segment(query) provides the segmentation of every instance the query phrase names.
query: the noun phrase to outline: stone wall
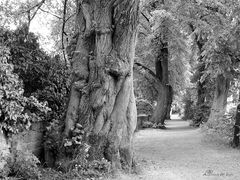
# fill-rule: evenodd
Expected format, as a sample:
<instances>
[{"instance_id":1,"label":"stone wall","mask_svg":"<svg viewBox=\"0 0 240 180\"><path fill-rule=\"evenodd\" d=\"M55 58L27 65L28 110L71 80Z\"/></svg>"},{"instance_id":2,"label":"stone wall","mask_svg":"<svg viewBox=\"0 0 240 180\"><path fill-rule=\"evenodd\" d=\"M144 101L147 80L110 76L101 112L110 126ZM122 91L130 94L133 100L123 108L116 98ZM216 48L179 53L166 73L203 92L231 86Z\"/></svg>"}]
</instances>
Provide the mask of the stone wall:
<instances>
[{"instance_id":1,"label":"stone wall","mask_svg":"<svg viewBox=\"0 0 240 180\"><path fill-rule=\"evenodd\" d=\"M32 153L38 157L40 157L41 153L43 149L43 143L42 145L43 139L43 123L39 122L38 123L34 123L31 127L29 131L26 131L19 134L13 137L13 142L14 142L16 146L16 150L24 151L24 152L28 151Z\"/></svg>"},{"instance_id":2,"label":"stone wall","mask_svg":"<svg viewBox=\"0 0 240 180\"><path fill-rule=\"evenodd\" d=\"M30 130L17 134L19 135L14 135L10 143L8 140L1 131L0 134L0 153L5 156L10 152L10 148L17 150L24 151L22 152L27 152L27 151L32 153L38 157L40 157L41 153L43 149L42 140L43 142L43 123L41 122L37 122L39 123L35 123L31 126Z\"/></svg>"},{"instance_id":3,"label":"stone wall","mask_svg":"<svg viewBox=\"0 0 240 180\"><path fill-rule=\"evenodd\" d=\"M5 157L7 157L8 156L10 152L9 150L10 146L7 142L7 140L2 131L0 131L0 169L2 169L6 163L6 162L4 158Z\"/></svg>"}]
</instances>

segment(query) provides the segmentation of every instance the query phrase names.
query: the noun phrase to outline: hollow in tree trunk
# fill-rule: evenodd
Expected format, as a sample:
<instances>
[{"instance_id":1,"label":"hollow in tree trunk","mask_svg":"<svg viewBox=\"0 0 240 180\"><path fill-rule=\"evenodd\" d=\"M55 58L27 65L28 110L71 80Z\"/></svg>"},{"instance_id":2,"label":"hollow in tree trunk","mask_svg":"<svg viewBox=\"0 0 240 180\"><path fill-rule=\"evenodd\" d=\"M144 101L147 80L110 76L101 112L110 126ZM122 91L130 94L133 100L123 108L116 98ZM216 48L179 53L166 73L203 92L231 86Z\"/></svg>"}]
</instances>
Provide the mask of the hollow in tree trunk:
<instances>
[{"instance_id":1,"label":"hollow in tree trunk","mask_svg":"<svg viewBox=\"0 0 240 180\"><path fill-rule=\"evenodd\" d=\"M78 0L76 24L76 32L68 48L68 52L72 67L72 82L71 91L65 123L65 136L69 137L77 122L83 126L86 133L86 139L91 147L89 151L91 159L107 158L111 162L113 170L121 169L124 163L125 168L132 168L132 146L133 134L136 127L137 115L134 95L133 90L133 65L135 44L137 31L139 0L100 0L94 1L84 0L82 1Z\"/></svg>"},{"instance_id":2,"label":"hollow in tree trunk","mask_svg":"<svg viewBox=\"0 0 240 180\"><path fill-rule=\"evenodd\" d=\"M229 78L228 78L223 75L218 75L216 79L216 86L213 103L211 109L210 115L207 123L213 125L220 119L222 118L225 113L227 103L227 99L230 85L230 81Z\"/></svg>"}]
</instances>

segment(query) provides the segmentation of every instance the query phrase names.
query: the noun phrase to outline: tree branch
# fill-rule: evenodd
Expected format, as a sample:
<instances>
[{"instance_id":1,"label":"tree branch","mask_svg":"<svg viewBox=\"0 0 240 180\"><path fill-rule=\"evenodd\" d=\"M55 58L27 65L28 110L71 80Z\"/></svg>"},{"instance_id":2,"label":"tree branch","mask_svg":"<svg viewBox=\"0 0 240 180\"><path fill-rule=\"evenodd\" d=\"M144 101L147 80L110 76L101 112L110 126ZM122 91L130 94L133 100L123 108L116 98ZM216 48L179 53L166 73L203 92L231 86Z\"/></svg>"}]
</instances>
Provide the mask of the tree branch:
<instances>
[{"instance_id":1,"label":"tree branch","mask_svg":"<svg viewBox=\"0 0 240 180\"><path fill-rule=\"evenodd\" d=\"M23 13L21 14L27 13L27 20L28 20L27 24L28 32L29 30L30 24L32 20L33 20L36 15L38 11L45 2L45 0L42 0L42 1L31 7L26 10L21 12L20 14ZM31 15L31 10L35 9L33 8L37 8L35 11L35 13L34 11L32 17Z\"/></svg>"},{"instance_id":2,"label":"tree branch","mask_svg":"<svg viewBox=\"0 0 240 180\"><path fill-rule=\"evenodd\" d=\"M43 0L33 6L22 12L23 13L29 12L30 11L35 8L40 6L41 7L45 2L45 0Z\"/></svg>"},{"instance_id":3,"label":"tree branch","mask_svg":"<svg viewBox=\"0 0 240 180\"><path fill-rule=\"evenodd\" d=\"M63 19L63 18L57 15L52 13L49 11L45 10L41 8L38 9L53 16L59 19Z\"/></svg>"},{"instance_id":4,"label":"tree branch","mask_svg":"<svg viewBox=\"0 0 240 180\"><path fill-rule=\"evenodd\" d=\"M150 69L144 65L138 62L135 62L134 65L140 67L146 71L153 77L155 78L153 79L157 79L155 80L159 81L159 79L155 73Z\"/></svg>"},{"instance_id":5,"label":"tree branch","mask_svg":"<svg viewBox=\"0 0 240 180\"><path fill-rule=\"evenodd\" d=\"M45 1L46 0L42 0L37 6L34 7L37 7L36 11L34 12L31 18L31 22L35 16L36 15L38 11L44 3ZM30 11L30 10L29 9L29 11Z\"/></svg>"},{"instance_id":6,"label":"tree branch","mask_svg":"<svg viewBox=\"0 0 240 180\"><path fill-rule=\"evenodd\" d=\"M151 76L149 77L148 75L144 74L140 71L139 72L139 68L136 68L139 66L136 65L132 68L135 68L133 69L137 71L137 73L138 73L142 75L143 75L143 77L153 86L151 86L157 93L159 91L160 87L159 88L160 81L156 78Z\"/></svg>"},{"instance_id":7,"label":"tree branch","mask_svg":"<svg viewBox=\"0 0 240 180\"><path fill-rule=\"evenodd\" d=\"M65 25L66 21L65 20L66 16L66 12L67 0L64 0L64 5L63 16L62 21L63 19L62 28L62 39L61 37L62 41L62 50L65 63L65 64L67 68L67 60L65 51L64 40L64 34L66 34L65 31Z\"/></svg>"},{"instance_id":8,"label":"tree branch","mask_svg":"<svg viewBox=\"0 0 240 180\"><path fill-rule=\"evenodd\" d=\"M68 17L65 21L66 22L75 15L77 14L75 13L74 13Z\"/></svg>"}]
</instances>

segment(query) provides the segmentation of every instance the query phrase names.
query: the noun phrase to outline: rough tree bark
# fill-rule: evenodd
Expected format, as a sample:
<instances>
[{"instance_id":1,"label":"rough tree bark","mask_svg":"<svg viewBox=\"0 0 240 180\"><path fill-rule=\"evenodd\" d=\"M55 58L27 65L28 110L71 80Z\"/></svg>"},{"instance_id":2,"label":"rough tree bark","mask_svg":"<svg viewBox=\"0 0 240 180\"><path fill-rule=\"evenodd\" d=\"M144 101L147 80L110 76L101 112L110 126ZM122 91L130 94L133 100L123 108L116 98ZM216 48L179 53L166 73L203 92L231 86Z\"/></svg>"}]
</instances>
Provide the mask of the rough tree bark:
<instances>
[{"instance_id":1,"label":"rough tree bark","mask_svg":"<svg viewBox=\"0 0 240 180\"><path fill-rule=\"evenodd\" d=\"M222 118L225 113L227 101L227 98L230 86L230 82L229 78L228 78L223 75L218 75L216 81L216 86L213 103L211 109L210 115L207 123L210 124L214 124L218 120Z\"/></svg>"},{"instance_id":2,"label":"rough tree bark","mask_svg":"<svg viewBox=\"0 0 240 180\"><path fill-rule=\"evenodd\" d=\"M198 72L197 72L199 75L197 85L197 101L196 105L199 106L203 105L205 101L205 90L204 85L205 87L205 82L202 82L200 81L202 76L203 76L203 73L205 69L205 64L203 60L203 58L201 54L202 54L204 42L203 44L202 40L198 40L196 36L196 42L199 52L200 56L199 54L198 60L199 64Z\"/></svg>"},{"instance_id":3,"label":"rough tree bark","mask_svg":"<svg viewBox=\"0 0 240 180\"><path fill-rule=\"evenodd\" d=\"M197 80L197 100L196 104L197 110L194 114L193 120L194 124L194 126L199 126L201 122L207 121L207 120L203 115L202 117L202 113L206 111L206 98L207 94L206 87L206 81L205 79L202 83L201 80L202 76L205 69L205 64L201 59L201 55L199 59L200 66L197 73L199 74L199 76Z\"/></svg>"},{"instance_id":4,"label":"rough tree bark","mask_svg":"<svg viewBox=\"0 0 240 180\"><path fill-rule=\"evenodd\" d=\"M232 146L234 147L238 147L239 145L239 141L240 125L240 104L238 104L236 113L235 118L234 132L233 137Z\"/></svg>"},{"instance_id":5,"label":"rough tree bark","mask_svg":"<svg viewBox=\"0 0 240 180\"><path fill-rule=\"evenodd\" d=\"M202 53L203 51L203 47L205 43L205 41L200 37L198 40L197 35L195 38L196 44L198 48L199 52L198 61L198 65L197 70L194 75L195 77L193 81L197 83L197 100L196 104L197 110L194 114L193 120L194 124L192 125L197 126L199 126L201 122L206 122L208 117L203 116L203 113L205 113L209 110L206 109L208 108L206 104L207 102L207 96L208 96L210 92L207 92L206 86L207 82L208 84L207 79L202 80L203 75L206 68L206 64L203 59Z\"/></svg>"},{"instance_id":6,"label":"rough tree bark","mask_svg":"<svg viewBox=\"0 0 240 180\"><path fill-rule=\"evenodd\" d=\"M137 119L136 105L133 90L133 68L138 19L138 12L139 0L98 0L94 1L86 0L81 1L77 0L76 32L68 49L68 53L71 61L72 69L72 78L73 76L71 91L65 123L64 135L69 137L77 122L84 126L88 143L91 145L90 153L90 157L95 159L103 157L111 161L113 169L121 169L123 164L130 169L132 165L132 146L133 134L136 127Z\"/></svg>"},{"instance_id":7,"label":"rough tree bark","mask_svg":"<svg viewBox=\"0 0 240 180\"><path fill-rule=\"evenodd\" d=\"M205 102L205 98L206 94L205 96L205 90L204 85L205 87L205 82L200 82L200 80L197 84L197 100L196 105L199 106L203 105Z\"/></svg>"},{"instance_id":8,"label":"rough tree bark","mask_svg":"<svg viewBox=\"0 0 240 180\"><path fill-rule=\"evenodd\" d=\"M169 85L168 88L169 88L168 101L167 105L168 104L166 119L170 120L171 118L171 108L173 100L173 90L172 86Z\"/></svg>"}]
</instances>

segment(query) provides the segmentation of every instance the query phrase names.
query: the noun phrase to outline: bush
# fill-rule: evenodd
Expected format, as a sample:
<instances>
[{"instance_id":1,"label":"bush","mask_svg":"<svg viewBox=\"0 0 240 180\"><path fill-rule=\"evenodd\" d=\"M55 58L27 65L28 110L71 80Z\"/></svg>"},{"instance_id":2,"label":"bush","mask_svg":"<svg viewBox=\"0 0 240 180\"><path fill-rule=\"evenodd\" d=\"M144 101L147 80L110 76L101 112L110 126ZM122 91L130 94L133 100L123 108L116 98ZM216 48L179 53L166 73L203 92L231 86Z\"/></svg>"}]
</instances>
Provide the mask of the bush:
<instances>
[{"instance_id":1,"label":"bush","mask_svg":"<svg viewBox=\"0 0 240 180\"><path fill-rule=\"evenodd\" d=\"M47 102L41 103L33 96L27 97L24 96L24 91L22 83L17 74L13 73L14 68L12 64L8 63L7 60L10 56L9 55L9 49L4 45L0 38L0 83L1 81L0 88L0 125L2 130L4 130L5 134L8 135L22 131L30 128L32 122L41 121L45 116L50 109L47 106Z\"/></svg>"},{"instance_id":2,"label":"bush","mask_svg":"<svg viewBox=\"0 0 240 180\"><path fill-rule=\"evenodd\" d=\"M152 128L154 125L155 124L149 121L143 121L142 126L142 128Z\"/></svg>"},{"instance_id":3,"label":"bush","mask_svg":"<svg viewBox=\"0 0 240 180\"><path fill-rule=\"evenodd\" d=\"M82 179L80 178L85 179L89 178L91 179L100 178L106 176L110 173L110 169L111 165L110 162L105 159L89 161L87 158L87 152L86 148L82 148L81 151L78 151L78 155L73 158L64 158L60 161L58 162L58 166L59 172L63 172L61 177L67 177L70 179L75 179L73 178Z\"/></svg>"},{"instance_id":4,"label":"bush","mask_svg":"<svg viewBox=\"0 0 240 180\"><path fill-rule=\"evenodd\" d=\"M61 154L62 152L61 158L56 164L57 169L62 172L64 172L64 176L68 176L70 180L75 178L79 179L83 178L91 178L93 179L102 177L106 175L110 172L110 162L103 158L96 160L88 160L90 159L89 155L90 149L91 146L87 144L84 140L84 135L85 133L83 128L81 124L77 123L74 128L71 132L69 137L64 139L63 140L63 146L65 147L61 147Z\"/></svg>"},{"instance_id":5,"label":"bush","mask_svg":"<svg viewBox=\"0 0 240 180\"><path fill-rule=\"evenodd\" d=\"M193 119L192 117L193 123L192 125L194 126L198 126L196 127L200 126L201 123L207 122L208 119L210 114L210 110L211 110L209 105L205 104L201 104L203 105L196 106L192 109L193 113Z\"/></svg>"},{"instance_id":6,"label":"bush","mask_svg":"<svg viewBox=\"0 0 240 180\"><path fill-rule=\"evenodd\" d=\"M64 125L64 115L66 111L66 105L68 98L67 96L69 92L70 82L70 72L65 64L61 59L59 55L55 55L54 57L51 57L44 52L40 47L38 43L38 37L33 34L28 32L25 25L14 31L8 31L0 30L4 44L8 47L9 51L9 56L7 59L8 63L14 65L13 70L14 74L19 76L21 78L22 93L26 98L33 96L38 100L43 102L47 102L49 108L52 110L43 116L42 119L45 119L46 130L44 134L45 148L46 146L45 152L49 151L54 158L59 152L59 147L61 143L61 135L62 129Z\"/></svg>"},{"instance_id":7,"label":"bush","mask_svg":"<svg viewBox=\"0 0 240 180\"><path fill-rule=\"evenodd\" d=\"M42 179L45 180L56 180L54 179L63 180L81 180L92 179L90 180L102 179L108 175L110 171L110 163L106 160L104 159L96 161L97 160L86 163L83 165L82 161L80 159L76 159L73 161L66 161L65 163L69 164L69 162L73 163L74 165L68 172L57 171L53 169L43 169L42 172Z\"/></svg>"}]
</instances>

